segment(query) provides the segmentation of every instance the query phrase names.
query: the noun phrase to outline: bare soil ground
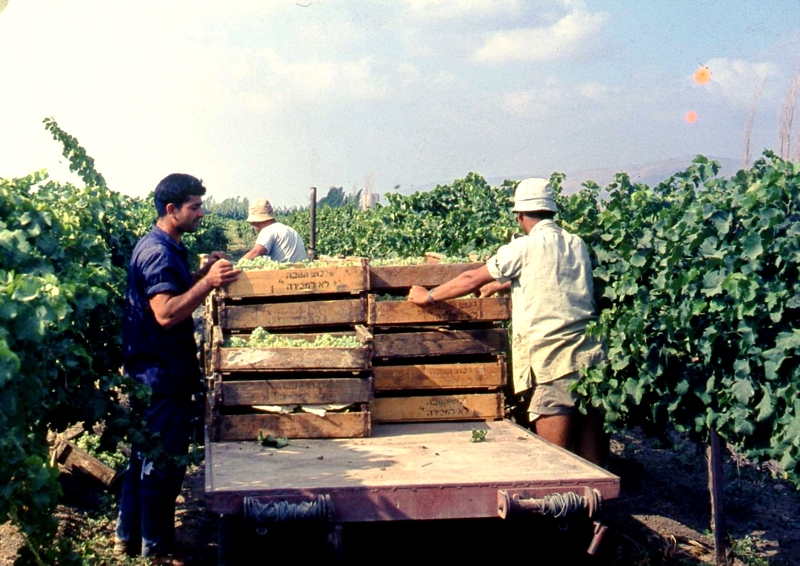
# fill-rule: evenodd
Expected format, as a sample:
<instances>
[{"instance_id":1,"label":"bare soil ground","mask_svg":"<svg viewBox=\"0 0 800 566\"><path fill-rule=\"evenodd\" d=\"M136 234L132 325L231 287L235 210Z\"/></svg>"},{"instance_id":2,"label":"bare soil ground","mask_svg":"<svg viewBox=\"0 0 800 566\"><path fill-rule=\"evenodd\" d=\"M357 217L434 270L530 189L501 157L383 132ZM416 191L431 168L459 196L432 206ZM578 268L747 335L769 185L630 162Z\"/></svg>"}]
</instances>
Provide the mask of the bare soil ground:
<instances>
[{"instance_id":1,"label":"bare soil ground","mask_svg":"<svg viewBox=\"0 0 800 566\"><path fill-rule=\"evenodd\" d=\"M348 560L370 556L387 556L425 562L438 559L475 561L479 556L493 556L546 564L556 554L560 563L603 565L686 565L713 564L714 553L709 529L710 509L704 452L675 433L666 443L632 432L613 436L610 469L622 479L622 496L605 504L601 519L608 529L599 552L594 558L583 557L593 531L590 521L576 522L568 529L548 518L513 523L496 520L346 525L344 532L344 558ZM741 565L800 565L800 493L790 483L774 478L770 472L728 453L725 466L725 512L728 528L730 563ZM87 564L125 564L112 556L115 498L87 479L62 474L65 496L56 513L61 521L61 536L72 537ZM178 547L190 565L217 565L217 516L203 509L204 476L202 466L189 471L176 515ZM322 531L315 540L313 529L300 533L277 529L264 536L253 534L246 541L246 563L257 564L284 558L299 560L312 555L331 558ZM22 539L9 524L0 525L0 566L11 566ZM136 559L127 564L147 564L144 559Z\"/></svg>"}]
</instances>

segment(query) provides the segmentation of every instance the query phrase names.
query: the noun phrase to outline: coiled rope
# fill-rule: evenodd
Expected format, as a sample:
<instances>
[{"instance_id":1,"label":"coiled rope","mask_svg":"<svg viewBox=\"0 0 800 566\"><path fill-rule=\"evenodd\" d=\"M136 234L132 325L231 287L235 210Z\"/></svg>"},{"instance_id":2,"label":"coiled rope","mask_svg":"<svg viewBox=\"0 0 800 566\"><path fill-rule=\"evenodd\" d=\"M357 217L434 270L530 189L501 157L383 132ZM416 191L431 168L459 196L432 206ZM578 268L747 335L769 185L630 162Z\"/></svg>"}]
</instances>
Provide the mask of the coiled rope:
<instances>
[{"instance_id":1,"label":"coiled rope","mask_svg":"<svg viewBox=\"0 0 800 566\"><path fill-rule=\"evenodd\" d=\"M554 493L541 498L532 500L538 507L541 515L549 515L557 518L561 518L580 510L588 509L588 498L577 494L573 492L568 492L564 493Z\"/></svg>"},{"instance_id":2,"label":"coiled rope","mask_svg":"<svg viewBox=\"0 0 800 566\"><path fill-rule=\"evenodd\" d=\"M292 503L285 501L262 503L255 498L249 497L244 498L244 514L247 519L257 524L297 521L308 521L325 522L332 518L334 510L333 505L329 495L319 495L316 501L308 501L297 503Z\"/></svg>"}]
</instances>

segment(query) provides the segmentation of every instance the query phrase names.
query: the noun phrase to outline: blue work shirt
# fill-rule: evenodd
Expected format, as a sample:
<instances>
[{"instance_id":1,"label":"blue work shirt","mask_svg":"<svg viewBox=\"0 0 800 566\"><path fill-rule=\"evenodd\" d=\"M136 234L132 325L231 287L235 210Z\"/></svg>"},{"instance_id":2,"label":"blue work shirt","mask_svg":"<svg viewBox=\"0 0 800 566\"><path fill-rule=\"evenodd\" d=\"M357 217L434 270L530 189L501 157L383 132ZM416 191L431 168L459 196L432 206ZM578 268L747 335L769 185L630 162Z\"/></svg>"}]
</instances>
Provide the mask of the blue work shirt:
<instances>
[{"instance_id":1,"label":"blue work shirt","mask_svg":"<svg viewBox=\"0 0 800 566\"><path fill-rule=\"evenodd\" d=\"M150 306L150 299L159 293L183 294L194 285L188 262L188 249L181 243L177 242L155 225L152 230L136 244L128 272L123 332L123 360L126 373L150 387L153 394L174 397L187 397L200 389L202 376L197 357L197 346L194 336L194 325L192 317L188 317L171 328L166 328L158 323Z\"/></svg>"}]
</instances>

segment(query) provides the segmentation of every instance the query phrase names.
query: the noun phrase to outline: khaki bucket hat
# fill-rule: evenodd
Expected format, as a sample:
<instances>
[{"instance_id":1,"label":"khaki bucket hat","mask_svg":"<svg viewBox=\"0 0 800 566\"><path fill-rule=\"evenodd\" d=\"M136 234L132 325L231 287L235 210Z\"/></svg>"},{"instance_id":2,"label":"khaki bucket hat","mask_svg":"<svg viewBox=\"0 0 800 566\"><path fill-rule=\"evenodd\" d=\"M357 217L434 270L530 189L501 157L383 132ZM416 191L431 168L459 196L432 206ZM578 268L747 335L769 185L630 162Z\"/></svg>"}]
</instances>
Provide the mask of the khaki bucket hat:
<instances>
[{"instance_id":1,"label":"khaki bucket hat","mask_svg":"<svg viewBox=\"0 0 800 566\"><path fill-rule=\"evenodd\" d=\"M262 199L256 199L253 204L249 208L249 213L246 222L262 222L276 219L275 218L273 208L267 199L260 198Z\"/></svg>"},{"instance_id":2,"label":"khaki bucket hat","mask_svg":"<svg viewBox=\"0 0 800 566\"><path fill-rule=\"evenodd\" d=\"M543 211L558 212L554 197L554 189L545 178L529 178L521 181L516 188L513 212L524 212Z\"/></svg>"}]
</instances>

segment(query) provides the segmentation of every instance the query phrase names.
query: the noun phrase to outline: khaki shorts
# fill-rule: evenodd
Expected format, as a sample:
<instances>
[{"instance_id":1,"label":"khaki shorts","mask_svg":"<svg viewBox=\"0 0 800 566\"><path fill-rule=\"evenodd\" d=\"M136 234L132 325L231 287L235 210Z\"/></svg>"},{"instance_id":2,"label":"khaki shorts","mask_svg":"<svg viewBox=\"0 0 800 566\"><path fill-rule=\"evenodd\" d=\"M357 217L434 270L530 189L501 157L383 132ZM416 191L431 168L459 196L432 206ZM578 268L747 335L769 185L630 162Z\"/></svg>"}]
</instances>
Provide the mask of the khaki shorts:
<instances>
[{"instance_id":1,"label":"khaki shorts","mask_svg":"<svg viewBox=\"0 0 800 566\"><path fill-rule=\"evenodd\" d=\"M528 412L531 423L541 416L546 416L570 414L577 410L578 394L568 389L581 378L579 372L573 372L548 383L535 385Z\"/></svg>"}]
</instances>

